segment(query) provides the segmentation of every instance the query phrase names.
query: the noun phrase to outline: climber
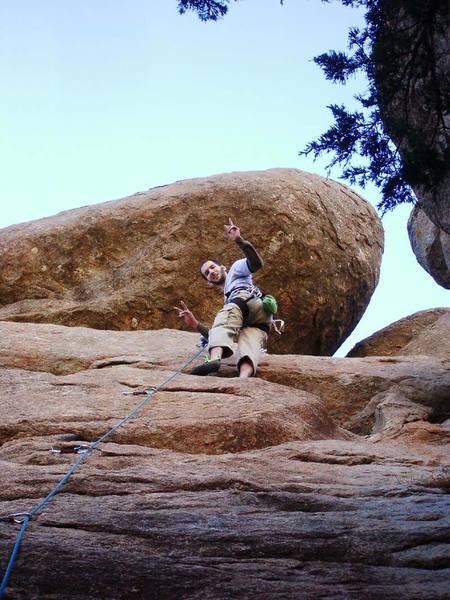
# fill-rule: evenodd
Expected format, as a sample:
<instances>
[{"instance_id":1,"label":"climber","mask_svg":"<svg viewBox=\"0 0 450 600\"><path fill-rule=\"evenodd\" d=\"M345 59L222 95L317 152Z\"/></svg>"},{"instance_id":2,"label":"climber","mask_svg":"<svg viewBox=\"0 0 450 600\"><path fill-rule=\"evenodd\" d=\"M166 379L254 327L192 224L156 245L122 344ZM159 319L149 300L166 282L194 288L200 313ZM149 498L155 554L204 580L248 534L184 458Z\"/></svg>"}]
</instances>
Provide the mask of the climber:
<instances>
[{"instance_id":1,"label":"climber","mask_svg":"<svg viewBox=\"0 0 450 600\"><path fill-rule=\"evenodd\" d=\"M209 285L222 288L224 293L224 306L217 314L211 329L200 323L182 300L181 307L174 307L178 312L178 316L184 320L185 324L196 330L208 339L205 363L194 368L191 373L197 375L206 375L217 372L221 365L221 359L230 357L233 353L233 341L237 341L236 362L240 378L248 378L255 374L261 351L266 342L273 316L264 309L261 291L253 285L252 274L261 269L264 263L251 243L242 239L239 227L229 218L229 224L224 226L228 237L238 245L246 257L234 262L229 271L219 260L209 259L200 264L200 272Z\"/></svg>"}]
</instances>

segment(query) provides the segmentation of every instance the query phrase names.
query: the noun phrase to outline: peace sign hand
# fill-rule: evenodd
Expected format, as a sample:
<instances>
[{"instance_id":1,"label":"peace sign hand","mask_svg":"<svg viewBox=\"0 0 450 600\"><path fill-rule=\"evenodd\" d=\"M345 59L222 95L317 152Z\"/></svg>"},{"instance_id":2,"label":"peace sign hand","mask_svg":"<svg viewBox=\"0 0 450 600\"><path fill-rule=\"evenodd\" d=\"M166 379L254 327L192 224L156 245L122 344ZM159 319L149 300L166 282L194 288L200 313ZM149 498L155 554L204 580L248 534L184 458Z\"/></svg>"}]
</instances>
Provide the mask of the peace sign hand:
<instances>
[{"instance_id":1,"label":"peace sign hand","mask_svg":"<svg viewBox=\"0 0 450 600\"><path fill-rule=\"evenodd\" d=\"M177 307L172 307L178 311L178 316L183 319L186 325L194 329L196 329L198 322L194 315L182 300L181 302L180 300L181 308Z\"/></svg>"},{"instance_id":2,"label":"peace sign hand","mask_svg":"<svg viewBox=\"0 0 450 600\"><path fill-rule=\"evenodd\" d=\"M229 223L228 225L224 225L224 227L229 238L233 241L235 241L241 237L240 230L238 226L234 224L230 217L229 219Z\"/></svg>"}]
</instances>

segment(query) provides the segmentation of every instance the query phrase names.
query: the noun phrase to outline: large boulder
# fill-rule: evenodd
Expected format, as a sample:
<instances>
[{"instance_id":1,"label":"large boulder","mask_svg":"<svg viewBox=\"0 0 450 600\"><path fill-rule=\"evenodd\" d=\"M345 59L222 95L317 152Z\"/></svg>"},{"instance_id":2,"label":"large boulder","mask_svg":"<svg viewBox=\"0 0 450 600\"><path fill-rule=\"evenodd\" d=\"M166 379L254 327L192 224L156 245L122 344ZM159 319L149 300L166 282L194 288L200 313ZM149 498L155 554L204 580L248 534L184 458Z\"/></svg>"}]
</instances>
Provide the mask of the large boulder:
<instances>
[{"instance_id":1,"label":"large boulder","mask_svg":"<svg viewBox=\"0 0 450 600\"><path fill-rule=\"evenodd\" d=\"M419 206L415 206L412 211L408 221L408 232L411 246L419 264L429 273L438 284L447 289L450 289L450 235L438 227L431 221L423 210Z\"/></svg>"},{"instance_id":2,"label":"large boulder","mask_svg":"<svg viewBox=\"0 0 450 600\"><path fill-rule=\"evenodd\" d=\"M221 293L208 288L199 275L199 262L206 258L221 258L229 266L241 253L224 235L223 226L231 216L240 226L244 235L253 242L265 260L265 268L254 279L261 288L276 295L287 326L284 336L272 336L272 351L332 355L359 321L377 284L383 247L383 230L375 209L345 186L322 177L293 169L275 169L262 172L236 173L178 182L118 200L61 213L55 216L3 229L0 241L0 320L43 322L116 330L174 328L181 326L172 306L183 298L203 321L211 322L222 301Z\"/></svg>"},{"instance_id":3,"label":"large boulder","mask_svg":"<svg viewBox=\"0 0 450 600\"><path fill-rule=\"evenodd\" d=\"M391 324L356 344L350 351L347 356L352 357L381 356L391 356L404 355L415 356L420 355L433 356L444 359L450 359L450 308L436 308L415 313Z\"/></svg>"},{"instance_id":4,"label":"large boulder","mask_svg":"<svg viewBox=\"0 0 450 600\"><path fill-rule=\"evenodd\" d=\"M382 598L440 600L447 596L450 579L448 497L450 486L450 431L444 425L449 410L444 401L450 387L448 362L430 357L341 358L268 355L262 361L260 378L242 381L226 366L217 377L171 376L195 350L196 334L178 331L118 332L45 324L0 322L0 517L33 509L83 456L84 461L28 526L7 589L7 596L19 600L140 599L300 598ZM165 382L164 387L88 455L73 455L74 449L103 435L144 398L139 392ZM362 437L344 430L337 424L364 406L370 408L376 434ZM0 519L0 572L2 576L19 527L12 519Z\"/></svg>"}]
</instances>

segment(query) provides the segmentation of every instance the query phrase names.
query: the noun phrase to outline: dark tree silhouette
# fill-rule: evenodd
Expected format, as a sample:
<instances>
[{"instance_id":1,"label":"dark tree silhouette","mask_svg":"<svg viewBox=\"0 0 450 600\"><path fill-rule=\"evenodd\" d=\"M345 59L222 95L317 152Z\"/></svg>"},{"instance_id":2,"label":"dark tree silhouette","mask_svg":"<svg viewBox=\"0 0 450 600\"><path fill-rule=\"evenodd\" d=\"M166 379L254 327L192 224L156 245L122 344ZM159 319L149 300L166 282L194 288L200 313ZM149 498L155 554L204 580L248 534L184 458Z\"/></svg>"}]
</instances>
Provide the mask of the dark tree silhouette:
<instances>
[{"instance_id":1,"label":"dark tree silhouette","mask_svg":"<svg viewBox=\"0 0 450 600\"><path fill-rule=\"evenodd\" d=\"M217 0L178 0L178 9L181 15L189 10L196 11L201 21L216 20L223 17L227 13L229 0L215 1Z\"/></svg>"},{"instance_id":2,"label":"dark tree silhouette","mask_svg":"<svg viewBox=\"0 0 450 600\"><path fill-rule=\"evenodd\" d=\"M359 110L350 110L343 105L329 105L334 121L327 131L301 151L300 155L329 153L333 156L328 167L342 166L341 176L350 183L364 186L371 181L381 190L382 198L378 206L384 212L403 202L415 202L412 188L427 214L438 225L450 233L450 219L447 195L450 170L449 120L450 116L450 89L449 12L448 0L339 0L347 6L365 7L365 28L351 28L348 35L348 52L333 51L317 56L314 60L323 70L326 78L332 82L345 84L349 77L360 71L364 72L368 81L367 92L354 96L361 106ZM215 19L226 15L228 1L216 2L205 0L179 0L180 13L188 9L197 11L202 20Z\"/></svg>"},{"instance_id":3,"label":"dark tree silhouette","mask_svg":"<svg viewBox=\"0 0 450 600\"><path fill-rule=\"evenodd\" d=\"M178 0L178 9L181 15L190 10L196 12L202 21L214 20L215 21L225 16L228 11L228 5L231 0ZM283 4L284 0L280 0L280 4Z\"/></svg>"},{"instance_id":4,"label":"dark tree silhouette","mask_svg":"<svg viewBox=\"0 0 450 600\"><path fill-rule=\"evenodd\" d=\"M382 199L378 207L384 212L401 203L415 201L411 188L415 190L417 197L431 195L436 201L436 192L448 173L450 161L448 130L449 100L449 71L445 53L449 10L447 0L340 0L345 5L366 7L365 27L349 29L349 53L332 51L314 58L330 81L344 83L358 71L364 71L368 81L368 88L365 94L356 95L362 110L351 111L341 105L329 106L335 122L319 139L310 143L300 154L312 154L316 157L324 152L334 153L329 167L339 164L343 167L342 176L351 183L364 186L371 181L381 190ZM363 157L363 161L357 164L358 157Z\"/></svg>"}]
</instances>

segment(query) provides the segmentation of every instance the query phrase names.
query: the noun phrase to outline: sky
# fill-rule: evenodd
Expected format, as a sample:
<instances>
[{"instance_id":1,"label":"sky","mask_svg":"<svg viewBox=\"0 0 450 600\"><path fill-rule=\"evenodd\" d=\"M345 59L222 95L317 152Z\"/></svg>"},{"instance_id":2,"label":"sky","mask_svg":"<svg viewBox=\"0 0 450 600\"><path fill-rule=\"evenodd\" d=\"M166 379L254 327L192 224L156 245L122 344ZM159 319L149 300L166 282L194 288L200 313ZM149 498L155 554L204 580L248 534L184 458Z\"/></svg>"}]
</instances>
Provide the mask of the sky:
<instances>
[{"instance_id":1,"label":"sky","mask_svg":"<svg viewBox=\"0 0 450 600\"><path fill-rule=\"evenodd\" d=\"M17 0L3 3L0 13L1 139L0 228L55 214L60 211L117 198L183 179L236 171L260 170L277 167L293 167L326 176L327 158L299 157L297 152L327 129L332 120L327 105L340 102L352 106L354 94L363 91L366 84L362 77L353 79L345 86L328 83L311 58L331 49L346 49L348 27L363 24L362 10L316 0L285 0L283 7L277 0L244 0L230 4L229 14L219 22L202 23L194 13L178 15L176 0L79 0L70 3L59 0ZM418 311L449 304L449 295L418 264L410 247L405 225L412 206L402 206L383 218L386 238L380 281L362 320L335 355L343 357L356 342L397 320ZM376 188L353 188L374 206L381 198ZM338 169L330 177L338 180Z\"/></svg>"}]
</instances>

